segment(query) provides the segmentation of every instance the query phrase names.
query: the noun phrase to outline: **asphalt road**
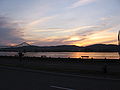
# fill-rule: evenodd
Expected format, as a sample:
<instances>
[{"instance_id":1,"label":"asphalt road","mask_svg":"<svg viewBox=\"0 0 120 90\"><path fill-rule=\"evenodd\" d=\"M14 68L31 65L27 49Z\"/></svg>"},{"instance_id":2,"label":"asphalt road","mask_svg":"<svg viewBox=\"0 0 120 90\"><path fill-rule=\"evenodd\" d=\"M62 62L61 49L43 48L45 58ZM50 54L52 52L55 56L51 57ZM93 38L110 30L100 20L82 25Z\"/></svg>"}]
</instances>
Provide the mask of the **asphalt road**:
<instances>
[{"instance_id":1,"label":"asphalt road","mask_svg":"<svg viewBox=\"0 0 120 90\"><path fill-rule=\"evenodd\" d=\"M93 78L80 77L76 76L66 75L53 74L36 72L31 72L19 70L12 70L4 69L0 68L0 90L120 90L120 80L109 79Z\"/></svg>"}]
</instances>

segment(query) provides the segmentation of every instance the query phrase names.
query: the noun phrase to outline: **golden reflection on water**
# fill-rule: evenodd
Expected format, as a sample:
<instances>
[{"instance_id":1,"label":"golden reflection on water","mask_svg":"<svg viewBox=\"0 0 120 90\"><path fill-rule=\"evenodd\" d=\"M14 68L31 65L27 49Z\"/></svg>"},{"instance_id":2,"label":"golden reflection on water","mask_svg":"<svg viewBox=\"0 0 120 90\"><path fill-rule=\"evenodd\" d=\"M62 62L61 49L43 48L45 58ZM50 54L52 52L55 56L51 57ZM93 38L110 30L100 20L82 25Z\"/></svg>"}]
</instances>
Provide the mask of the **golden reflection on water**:
<instances>
[{"instance_id":1,"label":"golden reflection on water","mask_svg":"<svg viewBox=\"0 0 120 90\"><path fill-rule=\"evenodd\" d=\"M26 55L24 56L37 57L42 57L40 56L44 55L48 57L54 57L58 58L56 57L66 58L70 57L71 58L80 58L82 56L89 56L89 58L102 59L106 58L109 59L118 59L119 58L119 54L116 52L28 52L24 54ZM17 55L17 52L0 52L0 56L13 56Z\"/></svg>"},{"instance_id":2,"label":"golden reflection on water","mask_svg":"<svg viewBox=\"0 0 120 90\"><path fill-rule=\"evenodd\" d=\"M118 53L116 52L72 52L71 54L70 52L70 57L76 58L80 58L82 56L89 56L89 58L93 58L97 59L101 58L102 59L106 58L111 59L118 59L119 57Z\"/></svg>"}]
</instances>

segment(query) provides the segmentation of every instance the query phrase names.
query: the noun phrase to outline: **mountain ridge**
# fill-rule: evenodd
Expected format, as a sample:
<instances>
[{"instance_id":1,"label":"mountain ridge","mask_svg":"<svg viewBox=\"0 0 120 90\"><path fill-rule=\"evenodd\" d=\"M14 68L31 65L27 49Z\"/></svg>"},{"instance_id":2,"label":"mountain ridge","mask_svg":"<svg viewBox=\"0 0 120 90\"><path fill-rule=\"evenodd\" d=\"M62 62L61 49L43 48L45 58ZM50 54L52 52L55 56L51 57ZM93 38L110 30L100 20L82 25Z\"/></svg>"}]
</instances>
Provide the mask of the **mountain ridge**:
<instances>
[{"instance_id":1,"label":"mountain ridge","mask_svg":"<svg viewBox=\"0 0 120 90\"><path fill-rule=\"evenodd\" d=\"M96 44L87 46L82 47L84 46L69 45L64 45L50 46L40 46L30 45L19 47L13 47L5 48L1 48L0 51L13 51L17 52L18 51L23 50L27 52L118 52L119 51L118 46L119 45L109 44Z\"/></svg>"}]
</instances>

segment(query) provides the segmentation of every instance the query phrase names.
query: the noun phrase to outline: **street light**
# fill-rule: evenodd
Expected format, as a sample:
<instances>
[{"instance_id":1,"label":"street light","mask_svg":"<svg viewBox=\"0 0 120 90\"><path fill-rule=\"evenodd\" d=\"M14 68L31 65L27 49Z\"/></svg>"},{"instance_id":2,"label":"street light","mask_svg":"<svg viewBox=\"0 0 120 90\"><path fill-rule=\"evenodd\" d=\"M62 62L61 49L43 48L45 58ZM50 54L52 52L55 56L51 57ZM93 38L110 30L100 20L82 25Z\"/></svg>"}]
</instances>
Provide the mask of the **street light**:
<instances>
[{"instance_id":1,"label":"street light","mask_svg":"<svg viewBox=\"0 0 120 90\"><path fill-rule=\"evenodd\" d=\"M120 30L118 33L118 48L119 58L120 60Z\"/></svg>"}]
</instances>

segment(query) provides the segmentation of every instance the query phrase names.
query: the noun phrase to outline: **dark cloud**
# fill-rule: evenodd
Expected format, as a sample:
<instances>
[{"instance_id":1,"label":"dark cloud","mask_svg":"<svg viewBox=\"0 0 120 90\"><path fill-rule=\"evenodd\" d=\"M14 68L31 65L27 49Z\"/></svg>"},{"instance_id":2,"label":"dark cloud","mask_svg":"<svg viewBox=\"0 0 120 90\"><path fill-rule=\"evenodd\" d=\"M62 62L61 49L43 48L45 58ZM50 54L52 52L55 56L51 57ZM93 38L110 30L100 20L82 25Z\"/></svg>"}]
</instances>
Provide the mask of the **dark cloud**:
<instances>
[{"instance_id":1,"label":"dark cloud","mask_svg":"<svg viewBox=\"0 0 120 90\"><path fill-rule=\"evenodd\" d=\"M47 46L51 46L62 45L66 45L70 43L64 40L67 40L69 38L61 38L57 39L59 38L55 39L54 40L52 39L37 40L31 40L27 42L34 42L33 45Z\"/></svg>"},{"instance_id":2,"label":"dark cloud","mask_svg":"<svg viewBox=\"0 0 120 90\"><path fill-rule=\"evenodd\" d=\"M0 16L0 45L7 45L13 43L19 43L23 41L22 37L22 33L21 30L23 29L19 29L21 28L17 25L19 24L14 22L14 21L7 17Z\"/></svg>"}]
</instances>

